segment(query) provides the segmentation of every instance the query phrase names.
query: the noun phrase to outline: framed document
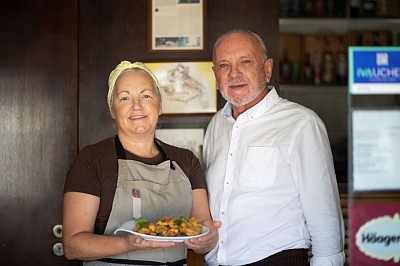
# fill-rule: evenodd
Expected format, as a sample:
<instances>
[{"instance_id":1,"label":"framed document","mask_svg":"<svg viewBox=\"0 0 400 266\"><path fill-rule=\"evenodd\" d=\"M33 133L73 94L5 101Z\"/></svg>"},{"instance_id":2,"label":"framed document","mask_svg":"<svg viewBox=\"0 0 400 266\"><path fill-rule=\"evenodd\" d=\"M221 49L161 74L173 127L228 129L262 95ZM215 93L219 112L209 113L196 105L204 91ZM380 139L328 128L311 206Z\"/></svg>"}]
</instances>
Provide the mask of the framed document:
<instances>
[{"instance_id":1,"label":"framed document","mask_svg":"<svg viewBox=\"0 0 400 266\"><path fill-rule=\"evenodd\" d=\"M149 48L150 52L161 51L204 51L205 14L205 0L149 0L149 35Z\"/></svg>"},{"instance_id":2,"label":"framed document","mask_svg":"<svg viewBox=\"0 0 400 266\"><path fill-rule=\"evenodd\" d=\"M217 92L215 78L212 69L212 61L205 61L203 62L155 62L145 63L158 78L160 85L160 89L162 96L162 114L186 114L215 113L217 110Z\"/></svg>"}]
</instances>

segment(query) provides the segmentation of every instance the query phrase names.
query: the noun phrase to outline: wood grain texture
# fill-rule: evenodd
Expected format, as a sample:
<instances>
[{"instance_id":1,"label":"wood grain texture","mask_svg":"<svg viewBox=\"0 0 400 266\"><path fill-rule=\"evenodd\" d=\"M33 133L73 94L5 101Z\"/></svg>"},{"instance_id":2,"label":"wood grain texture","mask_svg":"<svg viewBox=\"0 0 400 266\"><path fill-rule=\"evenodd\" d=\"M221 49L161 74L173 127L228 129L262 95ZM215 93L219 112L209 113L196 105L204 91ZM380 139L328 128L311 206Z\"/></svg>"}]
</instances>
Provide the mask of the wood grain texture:
<instances>
[{"instance_id":1,"label":"wood grain texture","mask_svg":"<svg viewBox=\"0 0 400 266\"><path fill-rule=\"evenodd\" d=\"M52 250L53 244L60 241L52 235L52 226L62 223L62 189L67 169L77 150L77 44L76 1L49 0L35 2L25 1L3 2L0 22L2 35L0 58L0 110L1 114L0 167L1 171L0 200L0 265L72 265L64 258L53 255Z\"/></svg>"}]
</instances>

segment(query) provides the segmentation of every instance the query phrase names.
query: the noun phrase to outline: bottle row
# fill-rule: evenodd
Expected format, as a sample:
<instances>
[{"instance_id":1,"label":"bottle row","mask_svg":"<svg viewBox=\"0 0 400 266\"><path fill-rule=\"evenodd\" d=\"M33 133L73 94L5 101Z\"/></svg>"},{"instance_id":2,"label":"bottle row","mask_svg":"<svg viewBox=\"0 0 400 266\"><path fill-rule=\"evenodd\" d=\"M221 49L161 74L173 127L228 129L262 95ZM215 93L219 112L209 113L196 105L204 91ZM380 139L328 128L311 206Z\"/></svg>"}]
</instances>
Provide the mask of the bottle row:
<instances>
[{"instance_id":1,"label":"bottle row","mask_svg":"<svg viewBox=\"0 0 400 266\"><path fill-rule=\"evenodd\" d=\"M298 17L320 17L343 18L348 17L357 18L361 17L376 18L400 18L400 0L279 0L279 10L281 18Z\"/></svg>"},{"instance_id":2,"label":"bottle row","mask_svg":"<svg viewBox=\"0 0 400 266\"><path fill-rule=\"evenodd\" d=\"M301 84L324 85L347 85L348 63L348 46L389 46L394 44L391 41L391 32L387 31L355 31L348 34L291 34L280 34L280 61L279 68L281 84Z\"/></svg>"},{"instance_id":3,"label":"bottle row","mask_svg":"<svg viewBox=\"0 0 400 266\"><path fill-rule=\"evenodd\" d=\"M400 0L350 0L350 17L359 17L376 18L374 17L383 18L400 18Z\"/></svg>"},{"instance_id":4,"label":"bottle row","mask_svg":"<svg viewBox=\"0 0 400 266\"><path fill-rule=\"evenodd\" d=\"M279 0L279 10L281 18L288 17L346 17L346 0Z\"/></svg>"}]
</instances>

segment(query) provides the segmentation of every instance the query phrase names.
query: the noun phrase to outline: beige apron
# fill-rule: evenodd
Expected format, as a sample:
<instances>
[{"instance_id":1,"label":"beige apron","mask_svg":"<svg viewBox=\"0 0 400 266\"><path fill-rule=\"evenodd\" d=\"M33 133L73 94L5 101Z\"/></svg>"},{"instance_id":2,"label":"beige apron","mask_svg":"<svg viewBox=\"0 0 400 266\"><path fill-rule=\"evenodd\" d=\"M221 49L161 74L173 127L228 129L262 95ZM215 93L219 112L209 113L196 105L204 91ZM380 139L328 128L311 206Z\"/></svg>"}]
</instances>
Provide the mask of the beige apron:
<instances>
[{"instance_id":1,"label":"beige apron","mask_svg":"<svg viewBox=\"0 0 400 266\"><path fill-rule=\"evenodd\" d=\"M118 157L118 177L117 186L110 215L105 230L104 235L114 235L114 231L125 222L141 216L146 219L155 222L166 216L189 216L191 211L192 203L192 191L190 182L188 178L178 165L169 160L168 156L157 142L155 142L160 152L164 157L165 161L157 165L149 165L133 160L126 160L125 151L116 136L116 146ZM139 250L109 258L115 259L139 261L168 262L175 262L186 258L187 252L187 247L183 242L171 248L161 248L145 250ZM114 265L109 263L97 261L91 261L83 265ZM135 265L143 265L139 263Z\"/></svg>"}]
</instances>

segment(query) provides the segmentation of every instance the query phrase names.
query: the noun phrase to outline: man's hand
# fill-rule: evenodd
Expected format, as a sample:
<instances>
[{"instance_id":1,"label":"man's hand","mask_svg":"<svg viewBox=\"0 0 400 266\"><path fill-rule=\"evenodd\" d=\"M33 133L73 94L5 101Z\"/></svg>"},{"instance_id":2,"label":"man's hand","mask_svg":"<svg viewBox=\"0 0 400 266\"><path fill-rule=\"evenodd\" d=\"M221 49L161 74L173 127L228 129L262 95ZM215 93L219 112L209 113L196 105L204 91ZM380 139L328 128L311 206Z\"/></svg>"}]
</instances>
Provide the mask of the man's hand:
<instances>
[{"instance_id":1,"label":"man's hand","mask_svg":"<svg viewBox=\"0 0 400 266\"><path fill-rule=\"evenodd\" d=\"M195 252L199 254L203 254L208 252L213 249L216 245L218 241L219 237L218 233L218 229L221 225L221 221L206 221L202 224L210 229L209 233L203 236L196 238L189 239L184 242L187 246Z\"/></svg>"}]
</instances>

